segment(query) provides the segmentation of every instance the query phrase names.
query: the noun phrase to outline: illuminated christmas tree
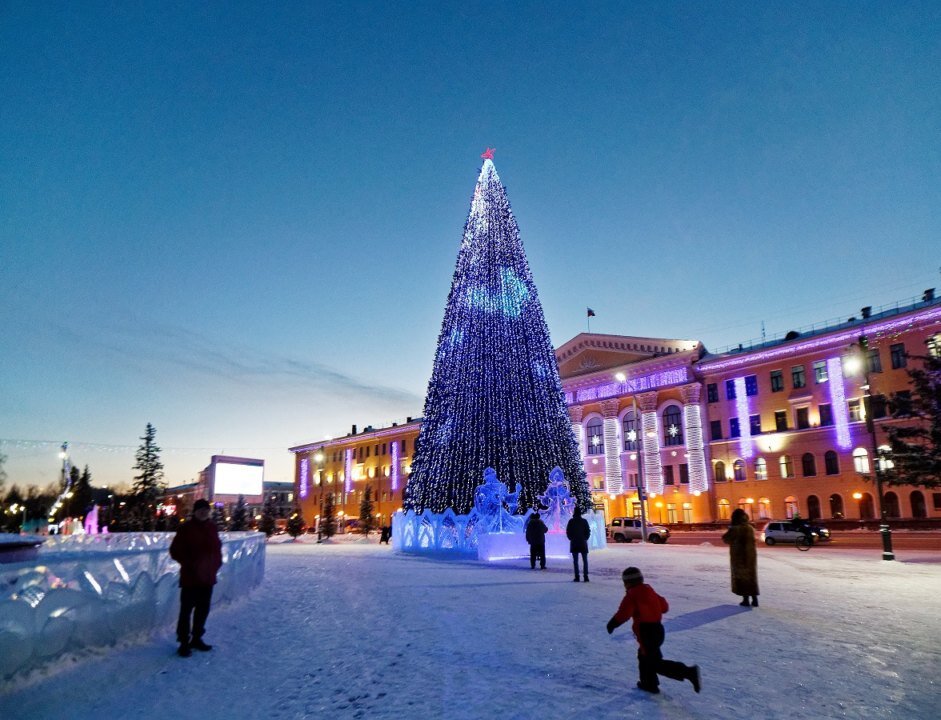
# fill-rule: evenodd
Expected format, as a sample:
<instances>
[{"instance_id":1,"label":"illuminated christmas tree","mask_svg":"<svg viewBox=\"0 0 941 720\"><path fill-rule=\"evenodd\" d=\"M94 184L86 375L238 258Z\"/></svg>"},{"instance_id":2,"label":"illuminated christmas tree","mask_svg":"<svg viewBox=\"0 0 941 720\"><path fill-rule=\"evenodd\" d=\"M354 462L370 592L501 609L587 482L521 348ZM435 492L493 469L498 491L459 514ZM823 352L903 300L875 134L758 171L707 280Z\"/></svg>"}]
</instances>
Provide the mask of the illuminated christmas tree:
<instances>
[{"instance_id":1,"label":"illuminated christmas tree","mask_svg":"<svg viewBox=\"0 0 941 720\"><path fill-rule=\"evenodd\" d=\"M549 473L559 465L581 509L589 509L590 497L574 434L570 424L549 334L514 216L488 150L473 195L444 316L424 409L424 416L406 490L405 509L441 512L447 507L462 515L473 507L474 488L482 483L485 468L494 468L500 481L519 491L519 511L535 506L549 483Z\"/></svg>"}]
</instances>

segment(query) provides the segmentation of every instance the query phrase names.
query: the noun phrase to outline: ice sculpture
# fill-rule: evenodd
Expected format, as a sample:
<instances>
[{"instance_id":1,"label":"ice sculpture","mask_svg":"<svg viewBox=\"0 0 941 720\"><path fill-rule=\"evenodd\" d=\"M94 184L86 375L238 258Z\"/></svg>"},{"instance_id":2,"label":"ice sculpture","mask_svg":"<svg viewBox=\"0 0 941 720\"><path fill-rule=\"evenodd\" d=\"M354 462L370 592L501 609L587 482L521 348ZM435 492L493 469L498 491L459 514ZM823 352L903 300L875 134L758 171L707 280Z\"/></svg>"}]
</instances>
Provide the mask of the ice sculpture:
<instances>
[{"instance_id":1,"label":"ice sculpture","mask_svg":"<svg viewBox=\"0 0 941 720\"><path fill-rule=\"evenodd\" d=\"M514 492L510 492L505 483L499 481L496 471L489 467L484 470L484 483L476 488L474 496L474 508L483 523L485 532L514 532L520 530L522 526L522 519L514 515L518 506L519 490L514 484Z\"/></svg>"},{"instance_id":2,"label":"ice sculpture","mask_svg":"<svg viewBox=\"0 0 941 720\"><path fill-rule=\"evenodd\" d=\"M99 534L98 523L98 505L93 505L91 510L86 516L84 523L85 534Z\"/></svg>"},{"instance_id":3,"label":"ice sculpture","mask_svg":"<svg viewBox=\"0 0 941 720\"><path fill-rule=\"evenodd\" d=\"M538 501L546 509L542 516L551 533L564 533L567 522L572 517L576 502L570 493L569 484L565 481L563 473L560 467L556 466L550 473L548 486L544 494L537 497Z\"/></svg>"}]
</instances>

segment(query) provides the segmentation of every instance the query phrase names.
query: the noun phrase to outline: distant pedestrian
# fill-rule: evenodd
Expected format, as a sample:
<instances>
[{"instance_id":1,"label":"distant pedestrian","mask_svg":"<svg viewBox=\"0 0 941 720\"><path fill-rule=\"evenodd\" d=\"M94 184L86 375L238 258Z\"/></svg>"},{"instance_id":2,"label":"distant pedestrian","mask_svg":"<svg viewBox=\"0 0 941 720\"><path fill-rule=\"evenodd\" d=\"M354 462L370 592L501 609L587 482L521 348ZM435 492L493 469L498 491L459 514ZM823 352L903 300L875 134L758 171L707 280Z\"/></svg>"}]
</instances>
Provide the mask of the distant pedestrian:
<instances>
[{"instance_id":1,"label":"distant pedestrian","mask_svg":"<svg viewBox=\"0 0 941 720\"><path fill-rule=\"evenodd\" d=\"M759 591L757 576L757 564L755 534L754 528L749 522L748 516L743 509L736 509L732 514L730 527L722 537L723 542L730 546L731 588L733 593L742 597L741 605L747 607L751 598L751 607L757 607Z\"/></svg>"},{"instance_id":2,"label":"distant pedestrian","mask_svg":"<svg viewBox=\"0 0 941 720\"><path fill-rule=\"evenodd\" d=\"M570 542L570 551L572 555L575 575L574 581L579 582L579 566L578 559L580 554L582 560L582 578L584 582L589 582L587 557L588 553L588 541L591 534L591 529L587 520L583 518L580 509L576 507L572 517L567 524L566 535Z\"/></svg>"},{"instance_id":3,"label":"distant pedestrian","mask_svg":"<svg viewBox=\"0 0 941 720\"><path fill-rule=\"evenodd\" d=\"M379 541L380 544L384 543L388 545L392 534L392 530L391 526L384 525L381 528L380 540Z\"/></svg>"},{"instance_id":4,"label":"distant pedestrian","mask_svg":"<svg viewBox=\"0 0 941 720\"><path fill-rule=\"evenodd\" d=\"M608 622L606 628L609 634L629 619L633 620L632 628L638 643L638 662L640 679L637 683L638 689L655 694L659 693L659 675L679 681L689 680L698 694L702 686L699 665L688 666L679 662L664 659L660 650L665 638L662 616L669 608L668 602L649 585L644 583L642 572L634 566L623 570L622 577L626 592L617 611Z\"/></svg>"},{"instance_id":5,"label":"distant pedestrian","mask_svg":"<svg viewBox=\"0 0 941 720\"><path fill-rule=\"evenodd\" d=\"M531 569L535 569L537 560L539 561L541 569L546 569L545 536L549 529L541 519L539 512L534 512L527 523L525 537L530 546L530 557Z\"/></svg>"},{"instance_id":6,"label":"distant pedestrian","mask_svg":"<svg viewBox=\"0 0 941 720\"><path fill-rule=\"evenodd\" d=\"M202 640L205 630L205 623L209 613L213 589L218 571L222 564L221 544L216 525L210 519L210 503L203 498L194 502L192 518L182 524L174 537L169 550L170 556L180 564L180 611L177 628L177 637L180 644L178 654L182 657L190 657L192 649L208 651L213 648Z\"/></svg>"}]
</instances>

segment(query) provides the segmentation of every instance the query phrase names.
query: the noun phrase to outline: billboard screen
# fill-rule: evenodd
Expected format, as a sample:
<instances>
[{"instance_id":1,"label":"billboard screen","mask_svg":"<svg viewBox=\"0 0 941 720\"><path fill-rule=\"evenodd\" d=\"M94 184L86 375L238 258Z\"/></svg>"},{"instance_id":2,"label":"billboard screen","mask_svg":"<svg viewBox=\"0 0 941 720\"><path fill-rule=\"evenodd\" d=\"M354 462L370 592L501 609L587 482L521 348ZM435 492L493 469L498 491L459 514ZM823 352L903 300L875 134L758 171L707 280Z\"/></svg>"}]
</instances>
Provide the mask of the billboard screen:
<instances>
[{"instance_id":1,"label":"billboard screen","mask_svg":"<svg viewBox=\"0 0 941 720\"><path fill-rule=\"evenodd\" d=\"M251 496L259 497L263 496L263 486L264 466L259 464L241 464L225 462L216 462L214 466L214 486L213 491L214 495L246 496L246 500Z\"/></svg>"}]
</instances>

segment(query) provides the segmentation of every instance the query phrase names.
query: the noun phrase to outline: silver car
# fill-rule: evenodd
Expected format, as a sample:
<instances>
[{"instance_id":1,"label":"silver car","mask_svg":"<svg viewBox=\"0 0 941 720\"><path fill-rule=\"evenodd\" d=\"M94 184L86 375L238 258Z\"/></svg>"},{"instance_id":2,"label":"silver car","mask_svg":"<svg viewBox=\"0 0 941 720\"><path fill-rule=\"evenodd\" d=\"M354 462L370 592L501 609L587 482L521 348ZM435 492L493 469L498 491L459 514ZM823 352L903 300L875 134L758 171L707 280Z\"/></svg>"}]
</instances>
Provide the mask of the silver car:
<instances>
[{"instance_id":1,"label":"silver car","mask_svg":"<svg viewBox=\"0 0 941 720\"><path fill-rule=\"evenodd\" d=\"M607 533L610 540L617 543L642 539L642 525L640 519L625 517L614 517L607 527ZM670 535L670 530L666 527L652 524L647 522L647 537L650 542L657 544L666 543Z\"/></svg>"},{"instance_id":2,"label":"silver car","mask_svg":"<svg viewBox=\"0 0 941 720\"><path fill-rule=\"evenodd\" d=\"M761 538L769 547L778 543L795 543L809 532L813 542L830 540L830 533L828 529L817 526L796 524L789 521L769 521L761 533Z\"/></svg>"}]
</instances>

